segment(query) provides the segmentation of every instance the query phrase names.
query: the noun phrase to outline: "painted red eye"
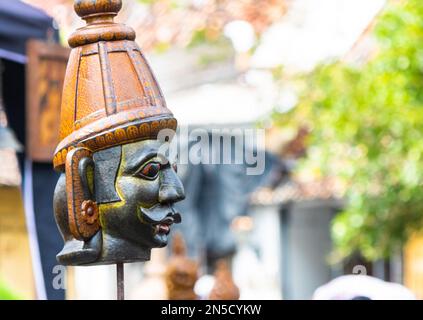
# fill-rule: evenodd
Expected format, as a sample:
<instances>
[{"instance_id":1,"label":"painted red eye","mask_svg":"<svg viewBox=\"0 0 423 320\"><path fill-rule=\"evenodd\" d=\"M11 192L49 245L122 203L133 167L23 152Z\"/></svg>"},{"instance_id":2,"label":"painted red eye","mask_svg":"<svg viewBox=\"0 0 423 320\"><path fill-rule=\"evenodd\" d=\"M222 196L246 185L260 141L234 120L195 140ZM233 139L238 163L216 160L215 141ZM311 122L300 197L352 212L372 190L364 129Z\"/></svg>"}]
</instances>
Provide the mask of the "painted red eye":
<instances>
[{"instance_id":1,"label":"painted red eye","mask_svg":"<svg viewBox=\"0 0 423 320\"><path fill-rule=\"evenodd\" d=\"M140 174L144 177L150 179L155 179L157 176L159 172L161 167L160 163L156 162L149 162L151 163L147 163L140 171Z\"/></svg>"}]
</instances>

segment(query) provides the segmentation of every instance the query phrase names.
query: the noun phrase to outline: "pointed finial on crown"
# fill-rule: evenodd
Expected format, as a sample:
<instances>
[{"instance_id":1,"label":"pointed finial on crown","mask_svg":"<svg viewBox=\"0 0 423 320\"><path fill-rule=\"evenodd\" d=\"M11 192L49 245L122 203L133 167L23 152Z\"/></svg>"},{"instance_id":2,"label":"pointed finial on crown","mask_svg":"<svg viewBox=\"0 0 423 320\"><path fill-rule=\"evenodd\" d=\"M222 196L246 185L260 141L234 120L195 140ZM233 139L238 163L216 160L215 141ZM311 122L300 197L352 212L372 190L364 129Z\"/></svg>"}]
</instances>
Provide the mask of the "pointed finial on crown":
<instances>
[{"instance_id":1,"label":"pointed finial on crown","mask_svg":"<svg viewBox=\"0 0 423 320\"><path fill-rule=\"evenodd\" d=\"M113 19L122 8L122 0L75 0L74 5L75 13L87 22L86 26L77 30L74 34L71 35L68 41L69 44L72 48L101 41L135 40L135 33L133 29L123 24L114 23Z\"/></svg>"},{"instance_id":2,"label":"pointed finial on crown","mask_svg":"<svg viewBox=\"0 0 423 320\"><path fill-rule=\"evenodd\" d=\"M122 6L122 1L120 0L75 0L74 4L74 8L77 15L88 22L93 22L99 19L107 17L112 18L117 15L117 13L121 10Z\"/></svg>"}]
</instances>

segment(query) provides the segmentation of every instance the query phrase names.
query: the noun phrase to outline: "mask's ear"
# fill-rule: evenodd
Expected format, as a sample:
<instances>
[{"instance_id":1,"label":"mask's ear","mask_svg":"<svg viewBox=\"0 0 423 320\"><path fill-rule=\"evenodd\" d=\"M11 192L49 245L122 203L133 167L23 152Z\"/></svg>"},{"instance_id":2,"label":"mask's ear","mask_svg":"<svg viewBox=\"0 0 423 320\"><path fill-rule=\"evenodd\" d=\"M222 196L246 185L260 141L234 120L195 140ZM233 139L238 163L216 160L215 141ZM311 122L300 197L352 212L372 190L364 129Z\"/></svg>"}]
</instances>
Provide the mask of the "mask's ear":
<instances>
[{"instance_id":1,"label":"mask's ear","mask_svg":"<svg viewBox=\"0 0 423 320\"><path fill-rule=\"evenodd\" d=\"M87 149L78 147L68 152L66 159L66 184L69 228L73 236L79 240L88 240L100 229L98 207L94 197L94 163L92 159L92 152Z\"/></svg>"}]
</instances>

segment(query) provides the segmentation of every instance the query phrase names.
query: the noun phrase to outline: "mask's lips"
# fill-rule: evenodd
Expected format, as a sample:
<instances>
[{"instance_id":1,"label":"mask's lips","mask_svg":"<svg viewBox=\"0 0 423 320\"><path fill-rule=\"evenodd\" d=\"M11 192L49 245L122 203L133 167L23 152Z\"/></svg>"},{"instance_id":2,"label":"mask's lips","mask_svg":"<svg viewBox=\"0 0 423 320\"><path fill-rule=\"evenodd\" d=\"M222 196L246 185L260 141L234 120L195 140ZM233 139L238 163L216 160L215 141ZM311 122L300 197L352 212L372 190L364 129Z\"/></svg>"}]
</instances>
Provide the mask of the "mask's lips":
<instances>
[{"instance_id":1,"label":"mask's lips","mask_svg":"<svg viewBox=\"0 0 423 320\"><path fill-rule=\"evenodd\" d=\"M165 234L167 235L170 231L170 226L174 223L181 223L181 215L173 209L173 207L169 205L163 205L159 204L150 208L146 208L140 207L141 214L142 216L142 220L149 224L151 224L154 230L155 234Z\"/></svg>"}]
</instances>

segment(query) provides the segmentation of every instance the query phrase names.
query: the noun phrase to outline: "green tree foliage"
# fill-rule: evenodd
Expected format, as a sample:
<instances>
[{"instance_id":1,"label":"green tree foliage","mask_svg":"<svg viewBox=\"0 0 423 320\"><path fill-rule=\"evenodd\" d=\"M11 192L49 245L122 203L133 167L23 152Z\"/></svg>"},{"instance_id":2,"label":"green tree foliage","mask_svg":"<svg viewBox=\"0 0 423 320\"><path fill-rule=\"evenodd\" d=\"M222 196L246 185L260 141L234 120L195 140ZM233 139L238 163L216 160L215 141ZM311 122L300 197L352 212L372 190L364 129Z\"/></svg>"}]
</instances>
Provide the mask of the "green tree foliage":
<instances>
[{"instance_id":1,"label":"green tree foliage","mask_svg":"<svg viewBox=\"0 0 423 320\"><path fill-rule=\"evenodd\" d=\"M353 66L341 61L320 66L312 74L307 76L304 93L297 107L287 114L277 116L278 121L289 121L301 125L307 124L311 130L308 155L300 170L316 166L323 175L334 175L346 183L346 208L335 220L332 230L337 249L336 255L339 259L359 250L369 260L388 256L394 250L400 248L412 233L421 230L423 225L423 0L411 0L391 3L377 20L373 35L379 44L376 54L362 66Z\"/></svg>"},{"instance_id":2,"label":"green tree foliage","mask_svg":"<svg viewBox=\"0 0 423 320\"><path fill-rule=\"evenodd\" d=\"M17 300L21 298L19 297L10 291L3 282L0 281L0 300Z\"/></svg>"}]
</instances>

